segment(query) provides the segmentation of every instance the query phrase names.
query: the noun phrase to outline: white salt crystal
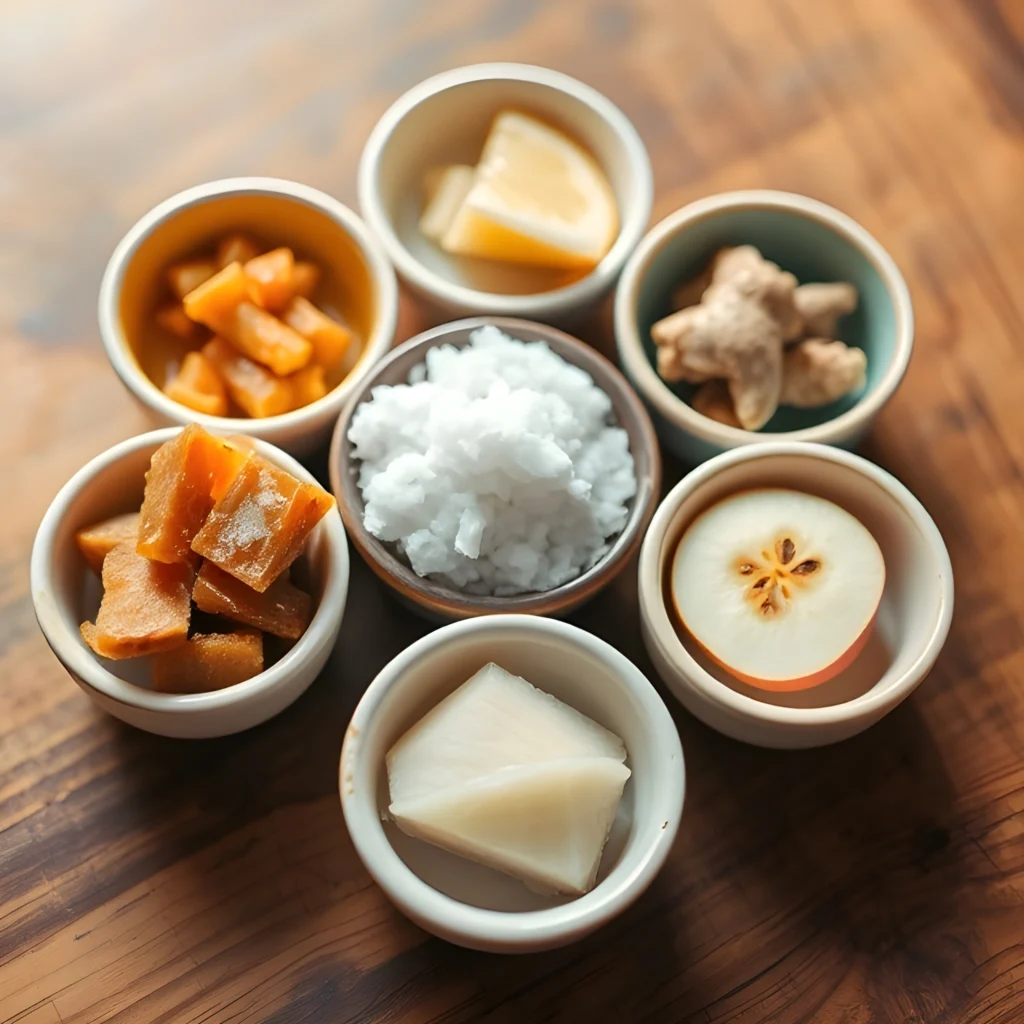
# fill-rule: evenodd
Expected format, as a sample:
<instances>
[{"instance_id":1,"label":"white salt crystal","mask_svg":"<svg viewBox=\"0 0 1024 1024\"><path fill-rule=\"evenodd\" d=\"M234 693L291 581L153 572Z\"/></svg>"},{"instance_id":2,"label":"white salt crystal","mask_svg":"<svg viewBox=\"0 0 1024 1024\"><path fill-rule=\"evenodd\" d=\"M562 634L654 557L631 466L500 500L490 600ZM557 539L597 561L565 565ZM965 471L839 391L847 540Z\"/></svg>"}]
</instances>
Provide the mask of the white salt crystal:
<instances>
[{"instance_id":1,"label":"white salt crystal","mask_svg":"<svg viewBox=\"0 0 1024 1024\"><path fill-rule=\"evenodd\" d=\"M636 492L634 465L625 431L610 424L611 401L586 372L566 362L541 342L527 343L509 337L491 325L476 330L466 347L443 346L429 350L425 362L410 372L408 385L375 387L371 400L357 408L348 435L361 466L359 481L365 505L364 525L376 538L395 543L415 571L471 593L505 595L551 589L575 577L598 561L628 518L628 504Z\"/></svg>"}]
</instances>

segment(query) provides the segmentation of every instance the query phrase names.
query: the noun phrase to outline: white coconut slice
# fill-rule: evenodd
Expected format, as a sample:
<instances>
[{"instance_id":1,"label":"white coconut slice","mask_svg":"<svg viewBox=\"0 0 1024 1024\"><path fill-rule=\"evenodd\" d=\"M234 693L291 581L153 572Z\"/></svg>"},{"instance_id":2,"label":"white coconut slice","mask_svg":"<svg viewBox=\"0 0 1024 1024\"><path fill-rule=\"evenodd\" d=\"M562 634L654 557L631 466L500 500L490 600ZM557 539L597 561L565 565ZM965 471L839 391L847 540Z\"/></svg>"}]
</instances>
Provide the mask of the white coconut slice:
<instances>
[{"instance_id":1,"label":"white coconut slice","mask_svg":"<svg viewBox=\"0 0 1024 1024\"><path fill-rule=\"evenodd\" d=\"M743 492L724 499L701 514L686 530L675 553L671 579L672 600L683 625L708 655L738 679L765 689L783 691L809 688L832 678L852 662L869 636L885 584L885 562L877 542L858 519L827 499L791 490L763 489Z\"/></svg>"}]
</instances>

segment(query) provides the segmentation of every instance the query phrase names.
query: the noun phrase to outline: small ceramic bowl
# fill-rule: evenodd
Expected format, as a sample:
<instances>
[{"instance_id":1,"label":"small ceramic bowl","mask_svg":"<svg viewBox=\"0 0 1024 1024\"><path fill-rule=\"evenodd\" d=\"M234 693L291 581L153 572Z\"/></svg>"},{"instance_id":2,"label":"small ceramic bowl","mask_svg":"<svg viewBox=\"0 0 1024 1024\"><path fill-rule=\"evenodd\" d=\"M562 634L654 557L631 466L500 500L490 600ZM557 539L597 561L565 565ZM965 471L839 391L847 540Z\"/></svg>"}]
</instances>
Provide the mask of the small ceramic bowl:
<instances>
[{"instance_id":1,"label":"small ceramic bowl","mask_svg":"<svg viewBox=\"0 0 1024 1024\"><path fill-rule=\"evenodd\" d=\"M57 494L41 521L32 550L30 576L36 617L46 640L67 671L98 707L133 726L160 735L190 738L220 736L244 730L271 718L297 699L317 677L332 650L341 625L348 588L349 563L345 532L339 516L332 511L313 529L295 572L314 598L316 610L307 631L282 657L254 678L221 690L184 695L155 692L150 685L147 658L112 661L98 658L85 644L78 629L83 620L94 620L101 594L99 581L81 557L74 538L77 530L110 516L140 507L146 473L154 450L177 434L179 428L167 428L130 438L99 455L79 470ZM289 455L258 439L254 444L256 452L303 481L314 483L312 476Z\"/></svg>"},{"instance_id":2,"label":"small ceramic bowl","mask_svg":"<svg viewBox=\"0 0 1024 1024\"><path fill-rule=\"evenodd\" d=\"M426 304L435 322L464 316L495 313L570 326L592 310L614 285L626 259L645 231L652 207L653 181L649 157L635 127L617 107L594 89L570 77L548 69L521 64L495 63L458 68L427 79L400 97L376 124L364 148L359 170L359 205L371 228L381 240L404 283ZM621 230L609 253L591 273L576 279L493 261L451 257L419 232L418 223L422 211L423 175L431 167L457 163L476 164L495 114L510 108L535 114L567 132L590 151L606 174L618 203Z\"/></svg>"},{"instance_id":3,"label":"small ceramic bowl","mask_svg":"<svg viewBox=\"0 0 1024 1024\"><path fill-rule=\"evenodd\" d=\"M396 276L381 248L357 215L336 200L308 186L270 178L235 178L211 182L185 190L157 205L136 223L117 246L107 266L100 288L98 314L102 339L109 360L124 384L158 424L185 424L195 421L212 431L249 434L301 455L327 439L344 402L375 362L389 350L394 340L398 309ZM345 319L361 342L342 363L343 376L322 399L287 414L259 419L212 417L192 410L168 398L160 389L167 363L177 363L188 346L165 336L153 322L154 309L164 300L164 271L171 262L211 249L219 237L235 229L247 232L269 245L289 245L299 257L315 261L324 271L312 300Z\"/></svg>"},{"instance_id":4,"label":"small ceramic bowl","mask_svg":"<svg viewBox=\"0 0 1024 1024\"><path fill-rule=\"evenodd\" d=\"M648 651L662 679L690 712L716 730L754 745L781 748L803 748L828 744L853 736L881 719L915 689L929 672L946 640L953 609L953 577L949 556L936 525L918 500L890 474L859 456L828 446L778 441L734 450L714 458L687 475L664 499L653 520L640 553L639 590L642 630ZM853 664L831 680L810 689L790 693L769 692L742 683L705 657L674 615L666 589L671 562L683 531L702 511L733 492L766 487L792 488L829 499L857 517L879 542L886 564L885 588L872 634Z\"/></svg>"},{"instance_id":5,"label":"small ceramic bowl","mask_svg":"<svg viewBox=\"0 0 1024 1024\"><path fill-rule=\"evenodd\" d=\"M605 642L571 625L534 616L508 615L458 622L429 634L393 659L369 686L353 714L342 749L339 784L348 832L367 870L400 910L426 930L456 944L492 952L528 952L558 947L584 937L626 909L646 889L666 860L680 821L685 789L683 754L674 722L652 685L631 662ZM406 836L387 817L389 796L384 757L395 741L430 709L491 660L572 706L620 736L628 751L629 779L599 867L597 885L579 898L540 896L514 879Z\"/></svg>"},{"instance_id":6,"label":"small ceramic bowl","mask_svg":"<svg viewBox=\"0 0 1024 1024\"><path fill-rule=\"evenodd\" d=\"M409 606L433 621L449 621L482 614L519 613L563 616L589 599L619 574L641 542L660 492L661 466L657 440L648 415L631 388L614 366L588 345L554 328L521 320L491 317L461 320L426 331L396 348L362 383L342 413L334 432L329 462L332 488L352 543L374 572ZM612 401L614 420L627 431L638 485L624 530L612 541L611 548L594 566L569 582L551 590L506 597L472 596L417 575L393 550L369 533L363 525L364 504L358 482L359 461L353 458L348 432L357 407L371 398L374 387L407 383L411 368L424 363L427 350L443 345L465 346L474 330L489 324L524 342L543 341L558 355L587 372Z\"/></svg>"},{"instance_id":7,"label":"small ceramic bowl","mask_svg":"<svg viewBox=\"0 0 1024 1024\"><path fill-rule=\"evenodd\" d=\"M620 365L650 409L662 442L684 461L692 465L739 445L787 440L820 442L849 448L856 445L900 383L908 365L913 344L913 313L909 292L897 266L880 244L853 219L825 204L803 196L760 189L720 194L693 202L665 218L646 235L626 265L616 293L614 320ZM868 383L864 391L812 410L781 407L761 432L748 432L699 415L686 401L694 391L693 385L664 383L655 369L655 347L650 335L651 325L673 311L670 299L673 289L701 273L719 247L750 243L800 281L847 281L856 286L859 296L858 309L839 323L839 338L866 351Z\"/></svg>"}]
</instances>

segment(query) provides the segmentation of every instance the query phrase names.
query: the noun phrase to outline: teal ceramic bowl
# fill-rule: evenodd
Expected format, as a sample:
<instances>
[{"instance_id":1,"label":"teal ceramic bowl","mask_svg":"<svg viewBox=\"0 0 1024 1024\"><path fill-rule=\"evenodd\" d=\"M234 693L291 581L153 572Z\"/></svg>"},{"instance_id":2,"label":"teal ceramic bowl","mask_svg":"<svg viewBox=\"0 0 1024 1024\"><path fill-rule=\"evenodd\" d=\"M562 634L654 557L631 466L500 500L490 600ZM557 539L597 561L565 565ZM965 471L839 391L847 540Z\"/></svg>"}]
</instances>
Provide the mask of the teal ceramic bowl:
<instances>
[{"instance_id":1,"label":"teal ceramic bowl","mask_svg":"<svg viewBox=\"0 0 1024 1024\"><path fill-rule=\"evenodd\" d=\"M869 428L875 415L896 390L906 370L913 346L913 311L908 289L894 261L873 236L848 216L821 202L790 193L759 190L725 193L699 200L669 215L645 236L625 267L615 298L615 331L620 365L651 411L657 431L666 447L688 464L696 464L739 445L771 441L808 441L853 448ZM672 312L670 297L676 287L699 274L720 247L750 243L804 284L813 281L849 281L860 293L857 311L840 321L837 335L848 344L862 348L867 356L867 384L864 390L814 410L781 407L761 431L751 432L721 424L696 412L687 403L694 386L664 383L655 370L655 347L649 333L653 323Z\"/></svg>"}]
</instances>

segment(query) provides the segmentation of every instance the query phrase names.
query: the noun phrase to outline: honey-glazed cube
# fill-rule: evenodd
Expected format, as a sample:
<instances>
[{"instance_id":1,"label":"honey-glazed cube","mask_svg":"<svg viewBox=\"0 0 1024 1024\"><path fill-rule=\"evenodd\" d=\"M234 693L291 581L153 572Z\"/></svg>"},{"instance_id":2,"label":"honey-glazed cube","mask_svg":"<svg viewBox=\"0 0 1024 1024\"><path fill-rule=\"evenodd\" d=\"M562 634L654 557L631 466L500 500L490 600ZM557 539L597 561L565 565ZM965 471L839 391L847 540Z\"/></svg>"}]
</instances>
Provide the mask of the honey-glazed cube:
<instances>
[{"instance_id":1,"label":"honey-glazed cube","mask_svg":"<svg viewBox=\"0 0 1024 1024\"><path fill-rule=\"evenodd\" d=\"M77 545L86 561L95 572L101 573L105 557L114 547L123 542L136 542L140 517L138 511L114 516L78 531L75 536Z\"/></svg>"},{"instance_id":2,"label":"honey-glazed cube","mask_svg":"<svg viewBox=\"0 0 1024 1024\"><path fill-rule=\"evenodd\" d=\"M153 690L166 693L196 693L222 689L249 679L263 671L263 653L262 634L257 631L241 631L227 634L197 634L175 649L154 656L151 662Z\"/></svg>"},{"instance_id":3,"label":"honey-glazed cube","mask_svg":"<svg viewBox=\"0 0 1024 1024\"><path fill-rule=\"evenodd\" d=\"M309 595L292 584L284 572L262 594L208 561L204 561L196 578L193 590L193 601L200 610L213 614L218 614L285 639L299 639L310 622L312 601Z\"/></svg>"},{"instance_id":4,"label":"honey-glazed cube","mask_svg":"<svg viewBox=\"0 0 1024 1024\"><path fill-rule=\"evenodd\" d=\"M290 410L294 404L293 391L286 379L279 377L263 366L244 355L223 338L215 337L202 348L202 353L212 364L223 379L231 398L249 417L258 418L279 415Z\"/></svg>"}]
</instances>

